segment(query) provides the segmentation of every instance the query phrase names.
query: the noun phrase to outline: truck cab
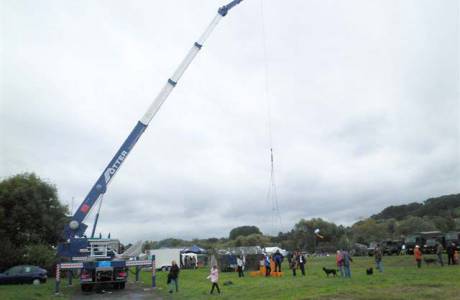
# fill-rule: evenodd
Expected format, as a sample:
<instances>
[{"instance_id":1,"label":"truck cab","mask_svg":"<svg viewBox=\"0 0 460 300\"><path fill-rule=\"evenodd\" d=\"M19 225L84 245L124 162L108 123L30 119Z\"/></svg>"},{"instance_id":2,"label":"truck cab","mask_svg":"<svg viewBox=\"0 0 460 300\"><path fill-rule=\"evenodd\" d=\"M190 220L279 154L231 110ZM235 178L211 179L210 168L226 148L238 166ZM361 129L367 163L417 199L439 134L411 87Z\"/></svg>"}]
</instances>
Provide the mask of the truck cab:
<instances>
[{"instance_id":1,"label":"truck cab","mask_svg":"<svg viewBox=\"0 0 460 300\"><path fill-rule=\"evenodd\" d=\"M445 239L446 247L448 247L450 245L455 244L456 250L459 251L460 251L460 231L450 231L452 232L447 232L445 235Z\"/></svg>"},{"instance_id":2,"label":"truck cab","mask_svg":"<svg viewBox=\"0 0 460 300\"><path fill-rule=\"evenodd\" d=\"M424 240L421 234L420 233L416 233L414 234L408 235L404 240L404 244L406 249L406 253L412 255L414 252L415 246L418 245L421 247L424 242Z\"/></svg>"},{"instance_id":3,"label":"truck cab","mask_svg":"<svg viewBox=\"0 0 460 300\"><path fill-rule=\"evenodd\" d=\"M401 251L401 247L402 245L401 241L395 240L385 240L381 242L382 251L384 255L399 255Z\"/></svg>"},{"instance_id":4,"label":"truck cab","mask_svg":"<svg viewBox=\"0 0 460 300\"><path fill-rule=\"evenodd\" d=\"M422 235L424 241L422 249L422 252L428 254L432 254L436 253L437 246L438 242L442 244L440 245L445 245L444 236L440 231L430 231L428 232L423 232L419 233Z\"/></svg>"}]
</instances>

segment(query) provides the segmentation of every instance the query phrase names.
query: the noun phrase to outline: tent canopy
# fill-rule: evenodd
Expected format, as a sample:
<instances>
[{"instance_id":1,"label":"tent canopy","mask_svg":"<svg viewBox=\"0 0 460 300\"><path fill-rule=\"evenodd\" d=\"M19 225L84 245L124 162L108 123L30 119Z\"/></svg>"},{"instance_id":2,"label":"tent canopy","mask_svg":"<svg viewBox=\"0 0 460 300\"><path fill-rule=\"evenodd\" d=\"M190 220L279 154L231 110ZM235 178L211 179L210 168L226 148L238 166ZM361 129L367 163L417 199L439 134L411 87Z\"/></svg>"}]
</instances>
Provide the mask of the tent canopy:
<instances>
[{"instance_id":1,"label":"tent canopy","mask_svg":"<svg viewBox=\"0 0 460 300\"><path fill-rule=\"evenodd\" d=\"M180 252L185 253L192 253L201 254L206 253L206 250L197 246L198 245L193 245L192 247L184 249Z\"/></svg>"}]
</instances>

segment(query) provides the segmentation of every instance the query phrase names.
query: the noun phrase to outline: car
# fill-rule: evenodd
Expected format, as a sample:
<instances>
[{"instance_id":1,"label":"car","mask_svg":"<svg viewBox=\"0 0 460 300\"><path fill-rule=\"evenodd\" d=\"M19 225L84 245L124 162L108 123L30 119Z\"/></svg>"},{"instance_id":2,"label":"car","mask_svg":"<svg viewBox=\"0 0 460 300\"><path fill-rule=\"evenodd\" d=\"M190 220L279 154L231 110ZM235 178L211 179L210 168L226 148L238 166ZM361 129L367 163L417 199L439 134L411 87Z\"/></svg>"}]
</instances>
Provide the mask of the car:
<instances>
[{"instance_id":1,"label":"car","mask_svg":"<svg viewBox=\"0 0 460 300\"><path fill-rule=\"evenodd\" d=\"M0 284L16 284L31 283L36 284L45 283L47 279L47 270L41 268L36 266L28 265L21 265L12 267L4 272L5 273L0 273Z\"/></svg>"}]
</instances>

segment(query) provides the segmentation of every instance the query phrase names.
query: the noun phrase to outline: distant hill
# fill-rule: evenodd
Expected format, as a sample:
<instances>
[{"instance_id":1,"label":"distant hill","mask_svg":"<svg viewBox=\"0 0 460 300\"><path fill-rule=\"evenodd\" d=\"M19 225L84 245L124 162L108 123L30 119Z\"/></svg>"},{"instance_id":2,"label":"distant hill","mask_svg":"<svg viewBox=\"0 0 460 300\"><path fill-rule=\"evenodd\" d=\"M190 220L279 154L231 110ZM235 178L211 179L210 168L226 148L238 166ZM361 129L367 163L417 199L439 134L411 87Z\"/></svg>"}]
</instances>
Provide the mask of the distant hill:
<instances>
[{"instance_id":1,"label":"distant hill","mask_svg":"<svg viewBox=\"0 0 460 300\"><path fill-rule=\"evenodd\" d=\"M379 213L371 216L372 219L377 220L381 220L392 219L401 220L409 216L423 217L428 216L433 217L437 216L454 218L455 219L460 218L460 194L452 194L428 199L421 203L414 202L409 204L394 206L390 206L384 209Z\"/></svg>"}]
</instances>

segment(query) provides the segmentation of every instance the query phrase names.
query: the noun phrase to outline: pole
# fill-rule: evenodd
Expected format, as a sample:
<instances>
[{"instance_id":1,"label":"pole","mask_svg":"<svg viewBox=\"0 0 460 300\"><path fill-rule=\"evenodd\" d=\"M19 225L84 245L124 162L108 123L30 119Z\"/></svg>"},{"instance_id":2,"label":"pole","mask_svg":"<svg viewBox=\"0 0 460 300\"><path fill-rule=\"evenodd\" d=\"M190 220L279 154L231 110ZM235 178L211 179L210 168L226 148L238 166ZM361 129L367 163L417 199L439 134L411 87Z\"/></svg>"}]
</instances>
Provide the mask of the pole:
<instances>
[{"instance_id":1,"label":"pole","mask_svg":"<svg viewBox=\"0 0 460 300\"><path fill-rule=\"evenodd\" d=\"M91 238L95 238L94 237L95 232L99 217L99 215L101 208L102 203L104 194L102 194L101 193L100 200L97 212L93 226L91 237Z\"/></svg>"},{"instance_id":2,"label":"pole","mask_svg":"<svg viewBox=\"0 0 460 300\"><path fill-rule=\"evenodd\" d=\"M56 268L55 286L55 293L56 295L60 293L60 263L57 263Z\"/></svg>"},{"instance_id":3,"label":"pole","mask_svg":"<svg viewBox=\"0 0 460 300\"><path fill-rule=\"evenodd\" d=\"M138 266L136 266L135 281L138 282L139 280L140 267Z\"/></svg>"},{"instance_id":4,"label":"pole","mask_svg":"<svg viewBox=\"0 0 460 300\"><path fill-rule=\"evenodd\" d=\"M69 286L72 286L73 282L72 284L73 276L73 270L71 269L69 269L67 273L68 278L68 282Z\"/></svg>"},{"instance_id":5,"label":"pole","mask_svg":"<svg viewBox=\"0 0 460 300\"><path fill-rule=\"evenodd\" d=\"M152 288L156 288L156 270L155 255L152 255Z\"/></svg>"}]
</instances>

